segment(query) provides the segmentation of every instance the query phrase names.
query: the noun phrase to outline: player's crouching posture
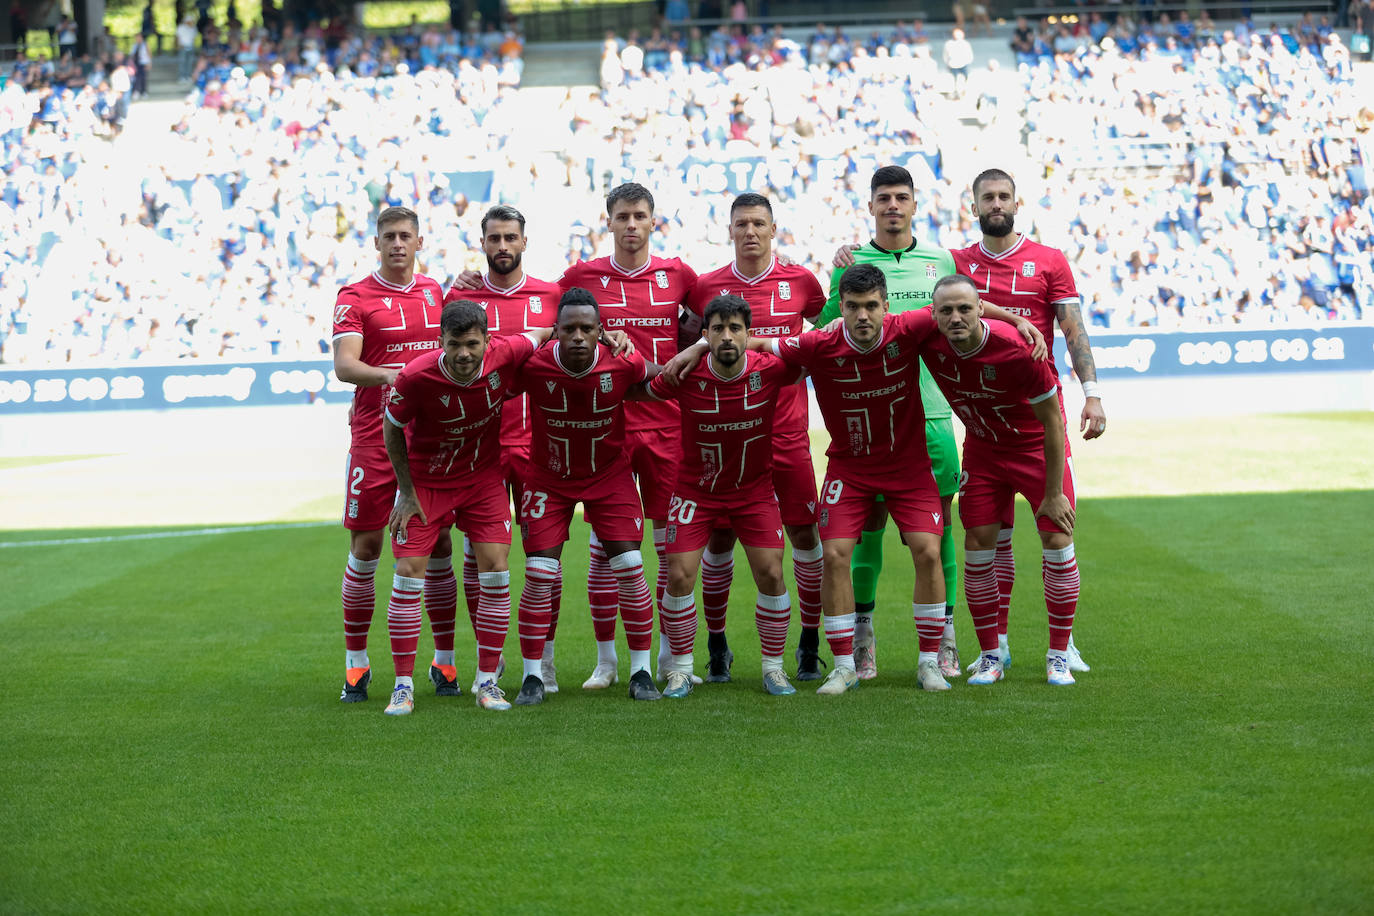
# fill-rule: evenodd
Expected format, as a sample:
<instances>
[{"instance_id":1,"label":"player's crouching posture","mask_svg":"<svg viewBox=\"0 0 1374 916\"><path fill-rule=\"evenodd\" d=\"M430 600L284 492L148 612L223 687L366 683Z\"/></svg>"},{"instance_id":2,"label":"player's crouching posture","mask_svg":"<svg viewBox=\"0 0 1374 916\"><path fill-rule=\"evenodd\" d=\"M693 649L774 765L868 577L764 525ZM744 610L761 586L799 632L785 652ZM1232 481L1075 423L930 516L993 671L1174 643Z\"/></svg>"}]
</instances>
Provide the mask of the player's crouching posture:
<instances>
[{"instance_id":1,"label":"player's crouching posture","mask_svg":"<svg viewBox=\"0 0 1374 916\"><path fill-rule=\"evenodd\" d=\"M1073 685L1067 649L1080 587L1072 535L1076 511L1071 467L1066 460L1064 423L1057 397L1058 381L1049 363L1035 358L1011 329L984 321L976 285L965 276L944 277L934 289L933 310L941 335L924 352L934 377L967 428L959 509L966 532L965 589L982 653L970 670L968 684L989 685L1003 678L1003 664L998 648L998 588L994 564L1000 525L1018 491L1037 507L1035 515L1043 546L1043 574L1049 626L1048 680L1051 685Z\"/></svg>"},{"instance_id":2,"label":"player's crouching posture","mask_svg":"<svg viewBox=\"0 0 1374 916\"><path fill-rule=\"evenodd\" d=\"M527 559L518 617L524 676L516 704L529 706L543 702L546 690L542 677L544 643L550 620L550 597L561 576L560 556L576 503L582 501L586 518L605 549L618 591L619 604L630 652L630 698L653 701L661 698L649 671L653 624L652 600L644 575L640 549L644 520L626 450L624 402L630 391L657 374L660 367L631 352L621 359L601 340L602 326L597 302L589 291L576 287L562 293L555 322L556 343L538 350L521 370L516 388L527 393L531 419L532 443L529 467L520 474L523 489L519 505L522 542ZM617 678L614 667L608 674L608 684Z\"/></svg>"},{"instance_id":3,"label":"player's crouching posture","mask_svg":"<svg viewBox=\"0 0 1374 916\"><path fill-rule=\"evenodd\" d=\"M783 656L792 609L782 576L783 524L773 486L772 434L779 396L803 374L770 354L746 351L752 315L748 303L737 295L719 295L708 303L703 315L710 354L675 385L660 375L647 386L651 397L676 400L681 408L682 460L668 515L667 538L668 581L659 612L672 653L663 696L684 698L692 691L693 646L698 626L694 592L704 550L716 525L729 525L743 544L757 586L756 623L761 644L763 685L768 694L782 696L796 693L783 670Z\"/></svg>"},{"instance_id":4,"label":"player's crouching posture","mask_svg":"<svg viewBox=\"0 0 1374 916\"><path fill-rule=\"evenodd\" d=\"M444 305L440 323L442 349L419 356L399 372L389 398L384 429L387 451L397 477L398 495L389 523L397 566L387 615L397 680L386 715L407 715L414 709L412 674L420 628L420 601L427 561L440 535L456 524L471 540L478 565L480 586L475 625L478 647L477 704L495 711L511 708L496 684L496 672L509 625L510 605L508 561L511 519L500 463L499 442L501 408L519 367L549 335L547 329L496 339L489 337L485 312L474 302L462 300Z\"/></svg>"}]
</instances>

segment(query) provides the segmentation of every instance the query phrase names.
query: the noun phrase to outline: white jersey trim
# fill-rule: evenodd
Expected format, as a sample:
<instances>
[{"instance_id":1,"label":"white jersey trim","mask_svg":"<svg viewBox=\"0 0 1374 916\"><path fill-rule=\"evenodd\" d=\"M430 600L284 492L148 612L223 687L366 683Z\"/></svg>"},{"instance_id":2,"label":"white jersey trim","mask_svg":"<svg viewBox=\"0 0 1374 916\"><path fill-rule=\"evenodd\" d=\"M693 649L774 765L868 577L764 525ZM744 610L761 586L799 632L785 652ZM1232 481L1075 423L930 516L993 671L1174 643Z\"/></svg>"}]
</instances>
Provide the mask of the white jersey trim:
<instances>
[{"instance_id":1,"label":"white jersey trim","mask_svg":"<svg viewBox=\"0 0 1374 916\"><path fill-rule=\"evenodd\" d=\"M1032 404L1032 405L1040 403L1056 395L1059 389L1057 385L1045 393L1039 396L1028 399L1028 403Z\"/></svg>"},{"instance_id":2,"label":"white jersey trim","mask_svg":"<svg viewBox=\"0 0 1374 916\"><path fill-rule=\"evenodd\" d=\"M954 351L959 358L970 358L979 354L985 349L988 340L991 334L987 321L983 319L978 319L983 330L983 334L978 346L972 350L964 352L951 345L950 349Z\"/></svg>"},{"instance_id":3,"label":"white jersey trim","mask_svg":"<svg viewBox=\"0 0 1374 916\"><path fill-rule=\"evenodd\" d=\"M409 283L403 286L392 283L386 280L375 270L371 275L374 280L380 285L388 289L403 292L408 292L415 287L418 274L413 274Z\"/></svg>"},{"instance_id":4,"label":"white jersey trim","mask_svg":"<svg viewBox=\"0 0 1374 916\"><path fill-rule=\"evenodd\" d=\"M345 337L357 337L361 338L364 337L363 332L348 331L344 332L340 332L333 335L332 341L337 341Z\"/></svg>"},{"instance_id":5,"label":"white jersey trim","mask_svg":"<svg viewBox=\"0 0 1374 916\"><path fill-rule=\"evenodd\" d=\"M517 294L526 284L528 280L528 275L523 275L520 281L512 287L504 288L493 285L489 278L489 274L482 274L483 283L487 290L493 293L511 295Z\"/></svg>"},{"instance_id":6,"label":"white jersey trim","mask_svg":"<svg viewBox=\"0 0 1374 916\"><path fill-rule=\"evenodd\" d=\"M553 350L554 360L556 364L567 376L577 379L584 378L597 368L601 355L601 349L599 344L594 344L594 357L588 368L579 373L570 372L563 364L559 355L560 351L559 342L555 340Z\"/></svg>"},{"instance_id":7,"label":"white jersey trim","mask_svg":"<svg viewBox=\"0 0 1374 916\"><path fill-rule=\"evenodd\" d=\"M1015 252L1020 249L1027 240L1026 236L1022 235L1015 244L1008 249L1000 253L994 253L985 247L982 241L979 242L979 248L984 256L993 260L1000 260L1010 256Z\"/></svg>"},{"instance_id":8,"label":"white jersey trim","mask_svg":"<svg viewBox=\"0 0 1374 916\"><path fill-rule=\"evenodd\" d=\"M753 277L747 277L742 274L739 269L736 261L731 261L731 270L734 276L746 285L753 286L764 280L773 272L777 265L776 258L772 258L766 268L759 274Z\"/></svg>"},{"instance_id":9,"label":"white jersey trim","mask_svg":"<svg viewBox=\"0 0 1374 916\"><path fill-rule=\"evenodd\" d=\"M400 428L405 428L408 424L398 421L393 415L388 406L385 410L385 415L389 422Z\"/></svg>"},{"instance_id":10,"label":"white jersey trim","mask_svg":"<svg viewBox=\"0 0 1374 916\"><path fill-rule=\"evenodd\" d=\"M649 270L652 265L652 255L641 267L634 269L628 269L623 267L617 263L613 255L608 257L608 263L612 269L626 277L635 277Z\"/></svg>"}]
</instances>

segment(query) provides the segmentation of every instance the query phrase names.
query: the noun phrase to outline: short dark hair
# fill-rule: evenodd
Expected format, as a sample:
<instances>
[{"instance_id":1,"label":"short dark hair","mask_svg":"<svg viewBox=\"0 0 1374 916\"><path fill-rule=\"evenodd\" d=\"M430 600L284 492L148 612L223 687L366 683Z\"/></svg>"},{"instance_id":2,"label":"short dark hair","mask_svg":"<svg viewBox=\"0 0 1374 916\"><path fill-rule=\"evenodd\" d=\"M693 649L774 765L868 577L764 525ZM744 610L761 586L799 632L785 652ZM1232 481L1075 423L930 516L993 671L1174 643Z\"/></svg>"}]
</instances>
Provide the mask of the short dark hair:
<instances>
[{"instance_id":1,"label":"short dark hair","mask_svg":"<svg viewBox=\"0 0 1374 916\"><path fill-rule=\"evenodd\" d=\"M1015 194L1015 182L1011 175L1003 170L995 168L990 168L978 174L972 182L972 192L975 198L977 197L980 184L986 181L1007 181L1011 183L1013 195Z\"/></svg>"},{"instance_id":2,"label":"short dark hair","mask_svg":"<svg viewBox=\"0 0 1374 916\"><path fill-rule=\"evenodd\" d=\"M887 294L887 284L885 275L881 269L871 264L855 264L845 270L841 277L839 287L839 293L842 298L845 293L866 293L876 290L885 298Z\"/></svg>"},{"instance_id":3,"label":"short dark hair","mask_svg":"<svg viewBox=\"0 0 1374 916\"><path fill-rule=\"evenodd\" d=\"M459 336L475 328L484 334L488 334L488 324L486 312L477 303L470 300L462 299L445 304L442 308L440 326L441 334Z\"/></svg>"},{"instance_id":4,"label":"short dark hair","mask_svg":"<svg viewBox=\"0 0 1374 916\"><path fill-rule=\"evenodd\" d=\"M950 286L965 284L969 286L977 297L979 291L976 285L972 279L962 274L955 273L940 278L934 285L932 289L931 296L932 300L943 289Z\"/></svg>"},{"instance_id":5,"label":"short dark hair","mask_svg":"<svg viewBox=\"0 0 1374 916\"><path fill-rule=\"evenodd\" d=\"M386 208L379 213L376 219L376 226L377 234L380 235L383 227L391 223L403 221L408 221L414 226L418 235L419 225L418 215L412 210L405 207L394 206Z\"/></svg>"},{"instance_id":6,"label":"short dark hair","mask_svg":"<svg viewBox=\"0 0 1374 916\"><path fill-rule=\"evenodd\" d=\"M521 212L511 206L498 204L489 208L483 216L481 222L481 229L484 236L486 232L489 221L515 221L519 223L521 233L524 234L526 222L525 218Z\"/></svg>"},{"instance_id":7,"label":"short dark hair","mask_svg":"<svg viewBox=\"0 0 1374 916\"><path fill-rule=\"evenodd\" d=\"M599 322L600 318L599 305L590 291L580 287L572 287L561 294L556 313L556 321L560 319L564 308L588 306L595 310Z\"/></svg>"},{"instance_id":8,"label":"short dark hair","mask_svg":"<svg viewBox=\"0 0 1374 916\"><path fill-rule=\"evenodd\" d=\"M870 194L876 193L878 188L889 186L904 186L910 188L914 192L914 181L910 173L906 168L899 166L884 166L875 171L871 179Z\"/></svg>"},{"instance_id":9,"label":"short dark hair","mask_svg":"<svg viewBox=\"0 0 1374 916\"><path fill-rule=\"evenodd\" d=\"M606 211L609 216L617 204L622 202L633 203L641 201L647 202L651 215L654 211L655 207L653 196L646 187L637 183L627 182L616 187L609 193L606 199Z\"/></svg>"},{"instance_id":10,"label":"short dark hair","mask_svg":"<svg viewBox=\"0 0 1374 916\"><path fill-rule=\"evenodd\" d=\"M730 211L732 219L734 213L737 209L751 207L762 207L768 211L770 218L773 214L771 204L766 196L753 192L745 192L737 196L732 203Z\"/></svg>"},{"instance_id":11,"label":"short dark hair","mask_svg":"<svg viewBox=\"0 0 1374 916\"><path fill-rule=\"evenodd\" d=\"M709 330L713 317L720 316L724 322L734 315L741 316L746 328L752 327L752 315L750 307L746 300L737 295L729 294L723 294L715 297L708 303L703 315L703 327Z\"/></svg>"}]
</instances>

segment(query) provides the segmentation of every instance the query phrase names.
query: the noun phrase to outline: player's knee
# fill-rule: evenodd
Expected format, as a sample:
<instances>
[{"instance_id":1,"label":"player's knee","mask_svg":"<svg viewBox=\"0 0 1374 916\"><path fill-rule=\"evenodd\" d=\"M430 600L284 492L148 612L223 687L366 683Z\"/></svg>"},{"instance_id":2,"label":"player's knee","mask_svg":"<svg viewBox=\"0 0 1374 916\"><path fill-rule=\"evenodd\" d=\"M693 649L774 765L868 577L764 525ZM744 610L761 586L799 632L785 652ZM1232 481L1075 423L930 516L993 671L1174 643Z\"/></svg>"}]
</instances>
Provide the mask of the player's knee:
<instances>
[{"instance_id":1,"label":"player's knee","mask_svg":"<svg viewBox=\"0 0 1374 916\"><path fill-rule=\"evenodd\" d=\"M783 578L781 564L780 564L766 566L755 573L756 586L761 594L774 595L782 594L787 589Z\"/></svg>"},{"instance_id":2,"label":"player's knee","mask_svg":"<svg viewBox=\"0 0 1374 916\"><path fill-rule=\"evenodd\" d=\"M1040 535L1042 543L1042 547L1047 550L1060 550L1072 544L1073 542L1072 536L1061 531L1041 531Z\"/></svg>"},{"instance_id":3,"label":"player's knee","mask_svg":"<svg viewBox=\"0 0 1374 916\"><path fill-rule=\"evenodd\" d=\"M815 526L802 525L800 526L786 526L786 532L789 540L794 550L811 550L819 546L819 536Z\"/></svg>"},{"instance_id":4,"label":"player's knee","mask_svg":"<svg viewBox=\"0 0 1374 916\"><path fill-rule=\"evenodd\" d=\"M843 569L848 570L853 554L853 547L848 545L840 546L832 544L826 544L823 550L823 559L826 571Z\"/></svg>"},{"instance_id":5,"label":"player's knee","mask_svg":"<svg viewBox=\"0 0 1374 916\"><path fill-rule=\"evenodd\" d=\"M364 562L380 560L384 537L384 530L353 532L350 541L350 553L357 559Z\"/></svg>"},{"instance_id":6,"label":"player's knee","mask_svg":"<svg viewBox=\"0 0 1374 916\"><path fill-rule=\"evenodd\" d=\"M667 586L669 593L675 595L686 595L691 594L695 586L696 571L685 564L679 565L670 563L669 568Z\"/></svg>"}]
</instances>

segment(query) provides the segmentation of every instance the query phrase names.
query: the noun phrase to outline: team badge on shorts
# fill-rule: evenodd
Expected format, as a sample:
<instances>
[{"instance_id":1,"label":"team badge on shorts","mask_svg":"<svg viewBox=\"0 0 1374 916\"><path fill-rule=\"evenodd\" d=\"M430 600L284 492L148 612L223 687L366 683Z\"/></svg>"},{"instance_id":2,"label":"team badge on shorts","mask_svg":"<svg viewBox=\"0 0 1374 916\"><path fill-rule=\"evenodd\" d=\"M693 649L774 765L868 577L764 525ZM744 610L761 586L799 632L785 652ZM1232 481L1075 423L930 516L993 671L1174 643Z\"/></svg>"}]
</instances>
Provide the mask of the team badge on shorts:
<instances>
[{"instance_id":1,"label":"team badge on shorts","mask_svg":"<svg viewBox=\"0 0 1374 916\"><path fill-rule=\"evenodd\" d=\"M756 371L750 374L748 381L748 388L750 392L757 392L761 390L761 374Z\"/></svg>"},{"instance_id":2,"label":"team badge on shorts","mask_svg":"<svg viewBox=\"0 0 1374 916\"><path fill-rule=\"evenodd\" d=\"M1033 277L1035 273L1035 263L1032 261L1024 261L1022 265L1022 273L1024 277Z\"/></svg>"},{"instance_id":3,"label":"team badge on shorts","mask_svg":"<svg viewBox=\"0 0 1374 916\"><path fill-rule=\"evenodd\" d=\"M677 524L669 524L666 528L666 539L667 543L675 543L677 539Z\"/></svg>"},{"instance_id":4,"label":"team badge on shorts","mask_svg":"<svg viewBox=\"0 0 1374 916\"><path fill-rule=\"evenodd\" d=\"M351 519L357 519L359 512L359 503L356 498L352 498L348 501L347 510L347 517Z\"/></svg>"},{"instance_id":5,"label":"team badge on shorts","mask_svg":"<svg viewBox=\"0 0 1374 916\"><path fill-rule=\"evenodd\" d=\"M613 385L612 377L610 373L602 373L599 377L599 387L601 392L608 393L612 391Z\"/></svg>"},{"instance_id":6,"label":"team badge on shorts","mask_svg":"<svg viewBox=\"0 0 1374 916\"><path fill-rule=\"evenodd\" d=\"M426 288L422 290L422 294L427 303L430 307L434 307L436 304L432 290Z\"/></svg>"},{"instance_id":7,"label":"team badge on shorts","mask_svg":"<svg viewBox=\"0 0 1374 916\"><path fill-rule=\"evenodd\" d=\"M898 358L900 355L900 348L897 342L895 341L889 343L886 349L886 355L890 358Z\"/></svg>"},{"instance_id":8,"label":"team badge on shorts","mask_svg":"<svg viewBox=\"0 0 1374 916\"><path fill-rule=\"evenodd\" d=\"M822 509L820 513L818 523L820 527L825 527L829 525L829 509Z\"/></svg>"},{"instance_id":9,"label":"team badge on shorts","mask_svg":"<svg viewBox=\"0 0 1374 916\"><path fill-rule=\"evenodd\" d=\"M925 270L927 279L938 279L938 272L936 266L932 264L927 264Z\"/></svg>"},{"instance_id":10,"label":"team badge on shorts","mask_svg":"<svg viewBox=\"0 0 1374 916\"><path fill-rule=\"evenodd\" d=\"M790 283L787 281L780 281L778 285L778 294L780 299L785 300L790 300L791 294Z\"/></svg>"},{"instance_id":11,"label":"team badge on shorts","mask_svg":"<svg viewBox=\"0 0 1374 916\"><path fill-rule=\"evenodd\" d=\"M655 281L657 286L661 289L667 289L669 285L666 271L662 270L655 271Z\"/></svg>"},{"instance_id":12,"label":"team badge on shorts","mask_svg":"<svg viewBox=\"0 0 1374 916\"><path fill-rule=\"evenodd\" d=\"M529 296L529 309L532 314L542 314L542 300L540 296Z\"/></svg>"}]
</instances>

